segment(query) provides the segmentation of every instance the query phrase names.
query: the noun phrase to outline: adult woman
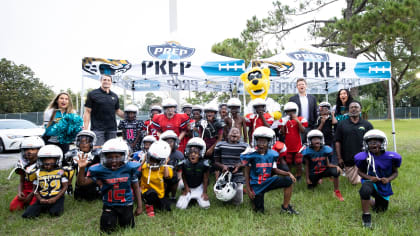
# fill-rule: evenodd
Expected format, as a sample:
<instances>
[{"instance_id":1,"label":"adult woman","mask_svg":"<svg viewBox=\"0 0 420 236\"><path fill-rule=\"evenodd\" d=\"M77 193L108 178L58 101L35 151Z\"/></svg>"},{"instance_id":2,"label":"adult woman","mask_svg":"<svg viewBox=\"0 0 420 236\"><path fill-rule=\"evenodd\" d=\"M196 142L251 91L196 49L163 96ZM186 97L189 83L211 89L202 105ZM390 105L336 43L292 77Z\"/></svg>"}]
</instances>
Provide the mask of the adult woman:
<instances>
[{"instance_id":1,"label":"adult woman","mask_svg":"<svg viewBox=\"0 0 420 236\"><path fill-rule=\"evenodd\" d=\"M81 118L76 115L69 94L65 92L61 92L55 97L49 105L44 113L44 126L46 129L43 137L47 144L54 144L58 146L62 149L63 153L66 153L69 149L69 143L73 141L75 137L71 133L76 133L81 130L82 122ZM69 132L65 135L63 135L63 130L73 128L73 132ZM75 122L72 121L78 121L75 123L80 123L80 127L72 127ZM64 118L68 120L65 122L59 122ZM69 113L71 115L66 117Z\"/></svg>"},{"instance_id":2,"label":"adult woman","mask_svg":"<svg viewBox=\"0 0 420 236\"><path fill-rule=\"evenodd\" d=\"M353 98L350 93L348 89L340 89L338 92L336 100L336 104L333 109L334 113L335 116L338 122L349 118L348 114L347 114L349 110L349 105L353 100Z\"/></svg>"}]
</instances>

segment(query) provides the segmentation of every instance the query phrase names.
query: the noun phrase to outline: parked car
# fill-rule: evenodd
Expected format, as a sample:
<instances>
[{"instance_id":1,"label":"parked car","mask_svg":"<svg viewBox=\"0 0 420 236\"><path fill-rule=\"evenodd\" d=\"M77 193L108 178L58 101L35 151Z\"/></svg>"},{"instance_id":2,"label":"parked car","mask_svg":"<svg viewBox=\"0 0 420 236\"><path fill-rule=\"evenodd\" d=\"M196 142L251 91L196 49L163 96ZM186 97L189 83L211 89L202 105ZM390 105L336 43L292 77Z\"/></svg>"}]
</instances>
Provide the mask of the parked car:
<instances>
[{"instance_id":1,"label":"parked car","mask_svg":"<svg viewBox=\"0 0 420 236\"><path fill-rule=\"evenodd\" d=\"M0 119L0 153L9 150L20 150L20 144L24 137L33 136L42 136L44 132L44 129L31 122L26 120L12 119Z\"/></svg>"}]
</instances>

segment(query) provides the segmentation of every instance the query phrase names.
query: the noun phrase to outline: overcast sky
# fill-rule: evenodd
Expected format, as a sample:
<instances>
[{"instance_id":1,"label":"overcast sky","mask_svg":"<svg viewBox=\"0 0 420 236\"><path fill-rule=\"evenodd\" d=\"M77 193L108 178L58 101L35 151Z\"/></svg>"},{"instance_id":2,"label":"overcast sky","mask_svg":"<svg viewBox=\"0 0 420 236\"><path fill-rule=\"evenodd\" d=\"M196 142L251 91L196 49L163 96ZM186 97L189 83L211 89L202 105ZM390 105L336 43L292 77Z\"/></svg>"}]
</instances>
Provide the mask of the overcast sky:
<instances>
[{"instance_id":1,"label":"overcast sky","mask_svg":"<svg viewBox=\"0 0 420 236\"><path fill-rule=\"evenodd\" d=\"M5 58L13 61L17 64L24 64L30 67L41 80L48 85L52 86L55 91L70 88L74 91L79 91L81 87L81 61L83 56L135 60L140 60L145 53L148 44L160 44L173 39L169 38L169 0L155 0L151 1L129 0L110 1L100 0L95 1L85 0L60 1L54 0L36 1L32 0L1 0L0 5L0 58ZM272 8L272 0L213 0L209 1L193 0L178 0L178 33L177 39L181 44L187 46L189 42L202 50L210 50L212 45L227 38L239 37L241 31L245 29L247 19L255 15L261 18L266 16L268 11ZM98 82L89 79L85 84L85 88L95 88L99 86ZM303 36L293 38L296 43L303 42L309 38ZM336 9L341 5L335 5Z\"/></svg>"}]
</instances>

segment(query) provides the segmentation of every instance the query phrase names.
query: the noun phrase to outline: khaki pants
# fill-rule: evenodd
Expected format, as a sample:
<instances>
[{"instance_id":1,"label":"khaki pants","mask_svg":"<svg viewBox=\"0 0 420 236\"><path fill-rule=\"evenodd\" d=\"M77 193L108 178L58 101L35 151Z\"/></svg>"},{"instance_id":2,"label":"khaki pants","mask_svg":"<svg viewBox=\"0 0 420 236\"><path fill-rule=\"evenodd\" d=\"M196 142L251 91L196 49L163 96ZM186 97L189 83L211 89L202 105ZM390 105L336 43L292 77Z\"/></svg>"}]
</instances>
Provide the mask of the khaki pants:
<instances>
[{"instance_id":1,"label":"khaki pants","mask_svg":"<svg viewBox=\"0 0 420 236\"><path fill-rule=\"evenodd\" d=\"M356 165L352 166L346 166L344 170L346 176L349 180L350 183L354 185L357 184L361 183L361 179L359 175L358 174L358 169Z\"/></svg>"}]
</instances>

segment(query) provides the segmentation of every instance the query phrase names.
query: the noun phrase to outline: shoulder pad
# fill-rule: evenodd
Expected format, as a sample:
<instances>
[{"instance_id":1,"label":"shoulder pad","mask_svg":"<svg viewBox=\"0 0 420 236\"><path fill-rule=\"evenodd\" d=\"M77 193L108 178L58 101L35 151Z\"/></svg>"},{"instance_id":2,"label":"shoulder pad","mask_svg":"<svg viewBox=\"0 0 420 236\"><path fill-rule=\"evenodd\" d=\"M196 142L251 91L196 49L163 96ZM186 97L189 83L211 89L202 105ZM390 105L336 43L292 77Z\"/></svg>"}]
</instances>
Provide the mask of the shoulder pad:
<instances>
[{"instance_id":1,"label":"shoulder pad","mask_svg":"<svg viewBox=\"0 0 420 236\"><path fill-rule=\"evenodd\" d=\"M61 168L65 171L71 171L74 169L70 166L64 166Z\"/></svg>"}]
</instances>

